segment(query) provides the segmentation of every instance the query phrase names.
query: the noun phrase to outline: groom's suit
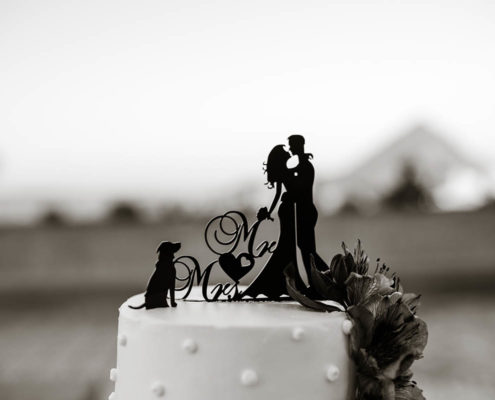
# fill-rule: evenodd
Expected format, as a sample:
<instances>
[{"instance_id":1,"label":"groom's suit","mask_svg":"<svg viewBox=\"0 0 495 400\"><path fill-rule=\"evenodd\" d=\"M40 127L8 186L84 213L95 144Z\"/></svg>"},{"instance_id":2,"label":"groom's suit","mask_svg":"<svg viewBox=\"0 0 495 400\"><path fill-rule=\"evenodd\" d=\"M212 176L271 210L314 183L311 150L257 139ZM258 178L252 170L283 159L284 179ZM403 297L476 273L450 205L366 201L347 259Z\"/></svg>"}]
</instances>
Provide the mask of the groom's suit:
<instances>
[{"instance_id":1,"label":"groom's suit","mask_svg":"<svg viewBox=\"0 0 495 400\"><path fill-rule=\"evenodd\" d=\"M307 156L299 156L299 162L297 166L291 170L291 176L289 186L290 193L295 203L297 245L300 250L306 272L310 281L311 277L310 272L311 270L310 258L313 254L317 268L324 261L319 258L316 252L315 227L318 216L316 208L313 202L313 196L312 191L315 174L314 168Z\"/></svg>"}]
</instances>

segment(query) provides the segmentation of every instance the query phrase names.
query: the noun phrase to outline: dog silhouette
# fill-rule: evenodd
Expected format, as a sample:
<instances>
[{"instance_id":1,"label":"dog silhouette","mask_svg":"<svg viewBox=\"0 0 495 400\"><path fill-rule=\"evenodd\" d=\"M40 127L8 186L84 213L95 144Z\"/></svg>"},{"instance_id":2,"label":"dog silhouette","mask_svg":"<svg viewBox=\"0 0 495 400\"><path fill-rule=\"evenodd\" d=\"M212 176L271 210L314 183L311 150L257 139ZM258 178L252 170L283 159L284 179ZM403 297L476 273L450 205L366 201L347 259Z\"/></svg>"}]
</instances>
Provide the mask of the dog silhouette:
<instances>
[{"instance_id":1,"label":"dog silhouette","mask_svg":"<svg viewBox=\"0 0 495 400\"><path fill-rule=\"evenodd\" d=\"M174 265L174 254L180 249L181 245L179 242L172 242L164 241L159 246L157 250L158 258L155 271L149 279L145 295L145 302L139 306L128 306L133 309L139 309L145 307L146 309L150 309L162 307L169 307L167 300L167 295L170 294L171 304L172 308L177 306L175 299L175 291L176 269Z\"/></svg>"}]
</instances>

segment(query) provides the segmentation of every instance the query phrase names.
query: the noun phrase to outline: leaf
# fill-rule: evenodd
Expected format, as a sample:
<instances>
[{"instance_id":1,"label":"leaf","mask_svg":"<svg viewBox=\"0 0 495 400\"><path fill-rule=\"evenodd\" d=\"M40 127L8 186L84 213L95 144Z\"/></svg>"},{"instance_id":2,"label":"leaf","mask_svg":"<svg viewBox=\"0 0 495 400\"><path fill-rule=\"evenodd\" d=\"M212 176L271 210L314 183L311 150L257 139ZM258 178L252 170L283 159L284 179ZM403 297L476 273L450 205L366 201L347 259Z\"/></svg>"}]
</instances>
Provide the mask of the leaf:
<instances>
[{"instance_id":1,"label":"leaf","mask_svg":"<svg viewBox=\"0 0 495 400\"><path fill-rule=\"evenodd\" d=\"M426 400L422 393L421 389L411 382L404 384L396 385L395 390L395 400Z\"/></svg>"},{"instance_id":2,"label":"leaf","mask_svg":"<svg viewBox=\"0 0 495 400\"><path fill-rule=\"evenodd\" d=\"M329 276L317 269L317 268L311 255L311 277L312 287L323 299L336 301L343 304L345 299L343 297L340 293L334 281Z\"/></svg>"},{"instance_id":3,"label":"leaf","mask_svg":"<svg viewBox=\"0 0 495 400\"><path fill-rule=\"evenodd\" d=\"M340 254L336 254L332 259L330 265L330 272L334 277L336 266L340 261L340 260L343 256Z\"/></svg>"},{"instance_id":4,"label":"leaf","mask_svg":"<svg viewBox=\"0 0 495 400\"><path fill-rule=\"evenodd\" d=\"M343 259L343 263L345 267L345 273L346 275L344 281L348 278L351 273L356 272L357 274L357 267L352 254L351 253L347 253L344 257Z\"/></svg>"},{"instance_id":5,"label":"leaf","mask_svg":"<svg viewBox=\"0 0 495 400\"><path fill-rule=\"evenodd\" d=\"M328 274L330 271L329 267L321 257L317 254L313 254L309 255L313 258L315 265L315 266L317 270L322 272L323 273Z\"/></svg>"},{"instance_id":6,"label":"leaf","mask_svg":"<svg viewBox=\"0 0 495 400\"><path fill-rule=\"evenodd\" d=\"M294 264L292 262L284 269L284 273L286 280L286 284L287 290L291 298L303 305L314 310L330 312L335 311L341 311L339 308L319 302L315 301L311 299L307 296L297 287L296 278L298 274L297 270Z\"/></svg>"},{"instance_id":7,"label":"leaf","mask_svg":"<svg viewBox=\"0 0 495 400\"><path fill-rule=\"evenodd\" d=\"M344 255L338 254L332 258L330 270L331 272L331 276L334 280L338 286L343 286L345 282L348 277L348 273L344 259Z\"/></svg>"}]
</instances>

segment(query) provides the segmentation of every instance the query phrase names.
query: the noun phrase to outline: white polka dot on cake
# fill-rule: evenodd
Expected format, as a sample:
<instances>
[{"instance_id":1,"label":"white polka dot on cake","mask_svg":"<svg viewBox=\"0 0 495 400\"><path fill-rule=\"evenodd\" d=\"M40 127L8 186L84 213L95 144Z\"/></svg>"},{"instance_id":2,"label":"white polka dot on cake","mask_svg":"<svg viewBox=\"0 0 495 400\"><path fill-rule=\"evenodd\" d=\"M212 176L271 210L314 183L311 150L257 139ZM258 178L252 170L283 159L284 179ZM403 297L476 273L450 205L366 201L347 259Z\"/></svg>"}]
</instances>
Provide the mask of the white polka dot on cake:
<instances>
[{"instance_id":1,"label":"white polka dot on cake","mask_svg":"<svg viewBox=\"0 0 495 400\"><path fill-rule=\"evenodd\" d=\"M118 381L117 380L117 369L115 368L111 368L110 370L110 374L109 379L114 382Z\"/></svg>"},{"instance_id":2,"label":"white polka dot on cake","mask_svg":"<svg viewBox=\"0 0 495 400\"><path fill-rule=\"evenodd\" d=\"M127 336L124 334L119 334L118 337L118 344L121 346L126 346L127 342Z\"/></svg>"},{"instance_id":3,"label":"white polka dot on cake","mask_svg":"<svg viewBox=\"0 0 495 400\"><path fill-rule=\"evenodd\" d=\"M185 339L182 343L182 348L189 353L192 354L196 353L198 349L198 344L193 339L187 338L189 339Z\"/></svg>"},{"instance_id":4,"label":"white polka dot on cake","mask_svg":"<svg viewBox=\"0 0 495 400\"><path fill-rule=\"evenodd\" d=\"M326 374L326 378L329 382L333 382L337 380L340 374L340 371L338 367L334 365L330 365L327 369Z\"/></svg>"},{"instance_id":5,"label":"white polka dot on cake","mask_svg":"<svg viewBox=\"0 0 495 400\"><path fill-rule=\"evenodd\" d=\"M152 386L151 389L152 393L157 397L163 397L165 393L165 389L164 385L159 382L155 382Z\"/></svg>"},{"instance_id":6,"label":"white polka dot on cake","mask_svg":"<svg viewBox=\"0 0 495 400\"><path fill-rule=\"evenodd\" d=\"M257 385L259 380L258 378L258 374L254 370L250 369L246 369L242 371L241 376L241 383L245 386L253 386Z\"/></svg>"},{"instance_id":7,"label":"white polka dot on cake","mask_svg":"<svg viewBox=\"0 0 495 400\"><path fill-rule=\"evenodd\" d=\"M347 319L343 321L342 326L342 330L345 335L349 335L350 334L353 327L353 324L351 320Z\"/></svg>"},{"instance_id":8,"label":"white polka dot on cake","mask_svg":"<svg viewBox=\"0 0 495 400\"><path fill-rule=\"evenodd\" d=\"M292 339L295 341L300 341L304 338L305 334L305 333L304 329L300 327L297 327L292 330Z\"/></svg>"}]
</instances>

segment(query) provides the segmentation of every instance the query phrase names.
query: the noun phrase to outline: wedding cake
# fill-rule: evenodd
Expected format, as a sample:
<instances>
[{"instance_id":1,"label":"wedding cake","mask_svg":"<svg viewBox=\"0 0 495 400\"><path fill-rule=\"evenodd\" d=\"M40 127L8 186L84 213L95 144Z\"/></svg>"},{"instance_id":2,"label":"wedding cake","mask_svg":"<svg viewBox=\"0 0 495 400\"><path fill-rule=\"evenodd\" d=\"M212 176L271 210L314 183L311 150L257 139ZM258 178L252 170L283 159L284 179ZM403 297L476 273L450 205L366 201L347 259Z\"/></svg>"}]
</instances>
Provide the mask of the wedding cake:
<instances>
[{"instance_id":1,"label":"wedding cake","mask_svg":"<svg viewBox=\"0 0 495 400\"><path fill-rule=\"evenodd\" d=\"M190 269L186 284L180 288L186 291L181 300L161 306L149 301L149 283L147 293L131 297L120 308L118 335L117 366L110 371L110 379L115 382L115 391L109 396L110 400L158 399L187 400L269 400L273 399L350 400L374 399L395 400L423 400L422 392L412 379L411 364L421 357L427 341L427 326L416 314L420 296L405 292L396 276L389 277L386 265L377 266L374 273L369 273L369 260L359 245L352 255L344 246L344 254L337 254L326 271L317 270L314 263L311 272L312 292L298 286L298 273L292 263L284 271L287 291L290 296L272 300L268 298L242 298L246 288L233 284L237 296L232 297L227 285L207 286L207 278L201 286L189 286L199 269ZM200 279L207 277L212 263ZM174 263L184 263L180 257Z\"/></svg>"},{"instance_id":2,"label":"wedding cake","mask_svg":"<svg viewBox=\"0 0 495 400\"><path fill-rule=\"evenodd\" d=\"M117 367L111 371L111 377L115 382L115 392L109 399L128 400L145 399L196 400L230 399L241 400L271 400L275 399L294 400L308 399L317 400L348 400L352 392L354 371L348 353L348 339L346 335L350 322L342 311L328 314L311 311L294 302L224 302L178 301L177 309L167 308L133 310L128 306L143 302L143 295L137 295L125 302L120 308L117 361Z\"/></svg>"},{"instance_id":3,"label":"wedding cake","mask_svg":"<svg viewBox=\"0 0 495 400\"><path fill-rule=\"evenodd\" d=\"M247 217L239 211L231 211L214 218L207 224L204 235L206 244L214 259L205 267L196 258L186 255L175 257L181 243L163 242L159 245L156 268L148 283L146 293L132 297L120 307L117 365L109 376L116 384L109 400L276 400L419 400L425 397L412 379L411 364L421 357L427 341L427 326L416 314L420 296L405 292L397 275L391 274L388 267L377 262L374 272L359 240L353 253L343 244L343 253L335 255L328 266L316 251L315 228L318 214L313 203L312 189L314 178L312 155L304 150L305 139L299 135L289 136L289 151L282 145L275 146L269 154L266 164L268 186L276 189L271 207L261 207L254 223L249 226ZM279 236L277 241L260 241L257 237L259 225L269 220L278 203ZM247 288L238 285L263 256L269 256L262 269ZM213 269L229 278L226 283L209 286L209 280ZM292 157L298 157L298 166L289 169L287 162ZM299 265L297 251L303 261Z\"/></svg>"}]
</instances>

